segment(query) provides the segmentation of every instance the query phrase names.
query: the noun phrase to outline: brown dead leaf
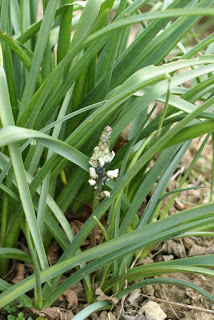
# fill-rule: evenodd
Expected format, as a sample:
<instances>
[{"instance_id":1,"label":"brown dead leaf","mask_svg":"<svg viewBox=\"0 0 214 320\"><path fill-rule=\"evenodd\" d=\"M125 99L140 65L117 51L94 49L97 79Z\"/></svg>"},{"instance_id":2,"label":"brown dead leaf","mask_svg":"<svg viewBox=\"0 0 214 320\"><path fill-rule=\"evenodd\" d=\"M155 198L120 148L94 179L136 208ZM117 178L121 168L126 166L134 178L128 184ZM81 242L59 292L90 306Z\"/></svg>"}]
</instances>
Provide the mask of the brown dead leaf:
<instances>
[{"instance_id":1,"label":"brown dead leaf","mask_svg":"<svg viewBox=\"0 0 214 320\"><path fill-rule=\"evenodd\" d=\"M113 304L117 304L119 300L118 299L118 298L113 296L109 296L105 295L101 289L102 288L97 288L95 292L96 294L97 296L98 294L97 300L99 301L103 301L107 300L112 302Z\"/></svg>"},{"instance_id":2,"label":"brown dead leaf","mask_svg":"<svg viewBox=\"0 0 214 320\"><path fill-rule=\"evenodd\" d=\"M150 296L154 296L154 291L155 293L154 287L152 285L148 285L143 288L142 289L143 291L142 292L147 295Z\"/></svg>"},{"instance_id":3,"label":"brown dead leaf","mask_svg":"<svg viewBox=\"0 0 214 320\"><path fill-rule=\"evenodd\" d=\"M76 294L72 289L69 289L63 293L59 298L60 301L62 301L66 300L68 304L67 303L67 308L70 309L77 306L78 304L78 298Z\"/></svg>"},{"instance_id":4,"label":"brown dead leaf","mask_svg":"<svg viewBox=\"0 0 214 320\"><path fill-rule=\"evenodd\" d=\"M136 316L128 315L130 314L123 313L122 316L124 320L151 320L147 318L146 318L144 314Z\"/></svg>"},{"instance_id":5,"label":"brown dead leaf","mask_svg":"<svg viewBox=\"0 0 214 320\"><path fill-rule=\"evenodd\" d=\"M163 260L166 261L170 261L174 259L174 257L171 253L170 255L162 255Z\"/></svg>"},{"instance_id":6,"label":"brown dead leaf","mask_svg":"<svg viewBox=\"0 0 214 320\"><path fill-rule=\"evenodd\" d=\"M83 292L84 291L83 284L80 282L78 282L71 287L71 289L78 295L76 296L80 296Z\"/></svg>"},{"instance_id":7,"label":"brown dead leaf","mask_svg":"<svg viewBox=\"0 0 214 320\"><path fill-rule=\"evenodd\" d=\"M180 258L182 258L186 256L186 254L184 250L184 246L180 243L176 242L172 240L168 240L168 242L167 240L165 244L166 246L166 250L168 253Z\"/></svg>"},{"instance_id":8,"label":"brown dead leaf","mask_svg":"<svg viewBox=\"0 0 214 320\"><path fill-rule=\"evenodd\" d=\"M24 279L25 269L25 265L21 263L18 263L17 266L17 272L15 277L12 281L12 283L16 284L17 283L23 280Z\"/></svg>"},{"instance_id":9,"label":"brown dead leaf","mask_svg":"<svg viewBox=\"0 0 214 320\"><path fill-rule=\"evenodd\" d=\"M78 233L84 224L85 223L80 222L82 221L76 220L72 220L70 223L71 228L75 236ZM86 246L90 245L90 241L91 240L87 239L82 243L82 246Z\"/></svg>"},{"instance_id":10,"label":"brown dead leaf","mask_svg":"<svg viewBox=\"0 0 214 320\"><path fill-rule=\"evenodd\" d=\"M210 247L206 248L208 247L199 246L201 245L194 244L190 250L188 256L195 256L200 255L213 254L214 252L214 245Z\"/></svg>"},{"instance_id":11,"label":"brown dead leaf","mask_svg":"<svg viewBox=\"0 0 214 320\"><path fill-rule=\"evenodd\" d=\"M73 310L69 310L65 312L62 312L62 320L69 320L73 318L74 316L73 312L71 311Z\"/></svg>"},{"instance_id":12,"label":"brown dead leaf","mask_svg":"<svg viewBox=\"0 0 214 320\"><path fill-rule=\"evenodd\" d=\"M52 308L44 308L39 311L34 309L35 308L31 308L32 313L40 317L47 317L48 319L55 320L63 320L62 314L59 308L55 307L50 307Z\"/></svg>"},{"instance_id":13,"label":"brown dead leaf","mask_svg":"<svg viewBox=\"0 0 214 320\"><path fill-rule=\"evenodd\" d=\"M148 257L145 259L141 259L138 261L138 265L142 265L140 264L146 265L154 263L154 260L152 258Z\"/></svg>"},{"instance_id":14,"label":"brown dead leaf","mask_svg":"<svg viewBox=\"0 0 214 320\"><path fill-rule=\"evenodd\" d=\"M75 236L77 233L78 233L81 228L82 228L83 224L81 221L77 220L72 220L70 223L71 228Z\"/></svg>"},{"instance_id":15,"label":"brown dead leaf","mask_svg":"<svg viewBox=\"0 0 214 320\"><path fill-rule=\"evenodd\" d=\"M91 320L99 320L98 316L94 311L90 316ZM85 318L88 320L89 320L89 318Z\"/></svg>"},{"instance_id":16,"label":"brown dead leaf","mask_svg":"<svg viewBox=\"0 0 214 320\"><path fill-rule=\"evenodd\" d=\"M59 259L60 255L60 248L57 242L55 241L53 241L49 249L48 248L48 252L47 254L49 259L51 263L51 264L55 264Z\"/></svg>"},{"instance_id":17,"label":"brown dead leaf","mask_svg":"<svg viewBox=\"0 0 214 320\"><path fill-rule=\"evenodd\" d=\"M141 296L141 290L139 289L137 289L132 292L131 293L127 299L126 302L127 302L132 305L136 304Z\"/></svg>"},{"instance_id":18,"label":"brown dead leaf","mask_svg":"<svg viewBox=\"0 0 214 320\"><path fill-rule=\"evenodd\" d=\"M192 239L188 237L184 237L186 238L183 238L183 240L185 248L187 248L189 250L195 245L195 241Z\"/></svg>"},{"instance_id":19,"label":"brown dead leaf","mask_svg":"<svg viewBox=\"0 0 214 320\"><path fill-rule=\"evenodd\" d=\"M196 243L199 244L205 247L209 247L213 246L214 242L213 238L209 239L211 238L207 238L203 237L203 239L198 238L200 239L199 242Z\"/></svg>"},{"instance_id":20,"label":"brown dead leaf","mask_svg":"<svg viewBox=\"0 0 214 320\"><path fill-rule=\"evenodd\" d=\"M179 211L185 210L184 209L184 205L180 200L176 198L174 202L174 206L176 210L177 209Z\"/></svg>"},{"instance_id":21,"label":"brown dead leaf","mask_svg":"<svg viewBox=\"0 0 214 320\"><path fill-rule=\"evenodd\" d=\"M190 297L193 301L197 301L201 299L202 298L201 294L195 291L190 288L186 288L185 291L188 297Z\"/></svg>"},{"instance_id":22,"label":"brown dead leaf","mask_svg":"<svg viewBox=\"0 0 214 320\"><path fill-rule=\"evenodd\" d=\"M99 317L99 320L116 320L116 318L113 314L112 312L102 311Z\"/></svg>"}]
</instances>

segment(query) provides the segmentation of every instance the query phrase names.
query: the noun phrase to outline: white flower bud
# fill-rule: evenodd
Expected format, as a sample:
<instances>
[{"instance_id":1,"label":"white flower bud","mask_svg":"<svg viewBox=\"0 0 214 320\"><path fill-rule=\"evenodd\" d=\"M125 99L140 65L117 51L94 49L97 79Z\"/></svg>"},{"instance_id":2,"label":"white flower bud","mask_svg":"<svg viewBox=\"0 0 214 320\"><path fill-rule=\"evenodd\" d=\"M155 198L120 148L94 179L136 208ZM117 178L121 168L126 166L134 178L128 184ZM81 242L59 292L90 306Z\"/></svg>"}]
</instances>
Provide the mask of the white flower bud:
<instances>
[{"instance_id":1,"label":"white flower bud","mask_svg":"<svg viewBox=\"0 0 214 320\"><path fill-rule=\"evenodd\" d=\"M106 163L110 162L110 160L109 155L105 155L103 158L104 162Z\"/></svg>"},{"instance_id":2,"label":"white flower bud","mask_svg":"<svg viewBox=\"0 0 214 320\"><path fill-rule=\"evenodd\" d=\"M89 170L90 176L92 179L96 179L98 176L94 167L90 167Z\"/></svg>"},{"instance_id":3,"label":"white flower bud","mask_svg":"<svg viewBox=\"0 0 214 320\"><path fill-rule=\"evenodd\" d=\"M96 185L96 181L92 179L91 179L89 180L88 181L90 186L95 186Z\"/></svg>"},{"instance_id":4,"label":"white flower bud","mask_svg":"<svg viewBox=\"0 0 214 320\"><path fill-rule=\"evenodd\" d=\"M109 155L110 155L111 159L110 161L112 161L115 155L115 152L112 150Z\"/></svg>"},{"instance_id":5,"label":"white flower bud","mask_svg":"<svg viewBox=\"0 0 214 320\"><path fill-rule=\"evenodd\" d=\"M91 158L89 161L89 164L93 167L95 168L98 167L98 161Z\"/></svg>"},{"instance_id":6,"label":"white flower bud","mask_svg":"<svg viewBox=\"0 0 214 320\"><path fill-rule=\"evenodd\" d=\"M102 158L100 158L98 159L100 167L103 167L105 163L104 159Z\"/></svg>"},{"instance_id":7,"label":"white flower bud","mask_svg":"<svg viewBox=\"0 0 214 320\"><path fill-rule=\"evenodd\" d=\"M103 158L105 162L106 163L107 163L111 162L115 155L114 151L113 151L109 153L104 156Z\"/></svg>"},{"instance_id":8,"label":"white flower bud","mask_svg":"<svg viewBox=\"0 0 214 320\"><path fill-rule=\"evenodd\" d=\"M114 169L116 170L111 170L107 171L107 177L111 179L116 178L117 178L119 173L119 169Z\"/></svg>"},{"instance_id":9,"label":"white flower bud","mask_svg":"<svg viewBox=\"0 0 214 320\"><path fill-rule=\"evenodd\" d=\"M110 197L110 192L108 191L102 191L101 194L101 198Z\"/></svg>"}]
</instances>

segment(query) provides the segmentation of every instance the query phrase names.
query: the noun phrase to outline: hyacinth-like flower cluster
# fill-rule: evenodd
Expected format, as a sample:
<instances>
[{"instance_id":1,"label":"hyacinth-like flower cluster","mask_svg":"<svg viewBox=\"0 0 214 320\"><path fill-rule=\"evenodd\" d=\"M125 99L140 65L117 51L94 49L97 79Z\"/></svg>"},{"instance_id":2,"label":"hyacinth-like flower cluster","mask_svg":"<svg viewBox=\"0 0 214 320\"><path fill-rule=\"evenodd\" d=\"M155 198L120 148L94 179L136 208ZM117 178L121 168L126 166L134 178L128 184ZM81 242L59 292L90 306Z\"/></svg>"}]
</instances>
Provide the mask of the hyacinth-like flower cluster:
<instances>
[{"instance_id":1,"label":"hyacinth-like flower cluster","mask_svg":"<svg viewBox=\"0 0 214 320\"><path fill-rule=\"evenodd\" d=\"M111 126L107 126L102 133L100 138L99 143L94 149L94 151L91 158L90 157L89 164L92 166L89 168L90 178L88 181L90 186L92 186L96 189L98 190L98 195L99 193L100 198L105 198L106 196L110 196L110 192L108 191L102 191L101 193L102 188L107 180L115 178L117 178L119 173L119 169L112 170L106 171L107 166L111 162L115 155L114 151L109 152L109 140L112 130Z\"/></svg>"}]
</instances>

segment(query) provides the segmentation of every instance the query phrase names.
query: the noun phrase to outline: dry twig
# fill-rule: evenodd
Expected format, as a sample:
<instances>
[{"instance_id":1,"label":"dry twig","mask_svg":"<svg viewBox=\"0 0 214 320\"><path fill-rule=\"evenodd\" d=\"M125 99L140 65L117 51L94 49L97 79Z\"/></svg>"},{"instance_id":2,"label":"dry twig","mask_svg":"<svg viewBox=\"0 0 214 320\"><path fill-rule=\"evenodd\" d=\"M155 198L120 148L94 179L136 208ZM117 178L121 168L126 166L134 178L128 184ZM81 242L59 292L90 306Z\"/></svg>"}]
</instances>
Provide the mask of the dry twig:
<instances>
[{"instance_id":1,"label":"dry twig","mask_svg":"<svg viewBox=\"0 0 214 320\"><path fill-rule=\"evenodd\" d=\"M171 304L169 305L171 310L177 319L179 319L179 317L175 310L174 309ZM164 295L166 299L166 301L169 301L164 289L163 285L162 288Z\"/></svg>"}]
</instances>

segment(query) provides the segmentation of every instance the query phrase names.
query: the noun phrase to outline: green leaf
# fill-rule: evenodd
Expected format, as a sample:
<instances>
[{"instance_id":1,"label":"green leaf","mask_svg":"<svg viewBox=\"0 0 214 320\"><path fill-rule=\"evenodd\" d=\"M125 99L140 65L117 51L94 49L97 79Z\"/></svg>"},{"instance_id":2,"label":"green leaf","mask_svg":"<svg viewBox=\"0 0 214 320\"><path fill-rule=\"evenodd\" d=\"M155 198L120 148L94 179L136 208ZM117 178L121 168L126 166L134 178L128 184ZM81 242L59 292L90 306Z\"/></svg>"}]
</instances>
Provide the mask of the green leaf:
<instances>
[{"instance_id":1,"label":"green leaf","mask_svg":"<svg viewBox=\"0 0 214 320\"><path fill-rule=\"evenodd\" d=\"M85 251L66 260L58 263L55 265L41 272L41 283L49 280L83 262L94 260L94 259L106 256L106 258L99 261L96 260L92 262L92 266L88 265L82 270L80 270L80 278L84 277L87 273L87 269L91 273L90 267L97 269L108 261L111 261L117 258L123 257L125 253L127 254L145 246L148 246L154 243L171 238L173 236L179 237L179 234L187 230L192 230L198 227L204 229L208 225L208 221L213 221L214 204L206 204L192 209L186 210L177 214L138 229L128 234L124 235ZM8 289L0 295L0 307L15 299L18 296L32 289L35 285L35 276L31 276ZM73 278L75 284L78 280L75 274ZM206 270L207 273L211 274L211 272Z\"/></svg>"},{"instance_id":2,"label":"green leaf","mask_svg":"<svg viewBox=\"0 0 214 320\"><path fill-rule=\"evenodd\" d=\"M181 130L176 137L172 138L165 146L166 148L168 147L176 144L182 142L201 136L204 134L214 131L214 120L207 120L203 121L199 122L201 123L191 125Z\"/></svg>"},{"instance_id":3,"label":"green leaf","mask_svg":"<svg viewBox=\"0 0 214 320\"><path fill-rule=\"evenodd\" d=\"M0 147L16 142L27 139L37 139L40 143L56 152L85 170L88 170L89 166L87 157L79 151L64 142L47 135L41 132L29 129L13 126L6 126L0 130L1 139L0 140Z\"/></svg>"},{"instance_id":4,"label":"green leaf","mask_svg":"<svg viewBox=\"0 0 214 320\"><path fill-rule=\"evenodd\" d=\"M41 238L36 221L35 214L29 189L27 182L20 150L18 144L14 143L8 146L11 157L12 162L15 176L17 181L20 197L22 201L23 210L24 210L27 222L29 225L30 230L40 261L42 268L44 268L48 265L46 257L44 248L42 243ZM13 125L14 122L11 108L9 98L7 85L4 70L0 67L0 80L1 84L0 97L0 114L2 122L4 126Z\"/></svg>"},{"instance_id":5,"label":"green leaf","mask_svg":"<svg viewBox=\"0 0 214 320\"><path fill-rule=\"evenodd\" d=\"M200 287L187 281L179 279L175 279L159 278L155 278L157 279L152 279L144 280L133 285L128 287L128 288L121 291L120 292L117 296L120 300L124 295L126 295L135 290L139 288L141 288L148 285L161 284L165 284L176 285L181 286L188 287L198 292L212 302L214 301L214 300L213 296L206 291Z\"/></svg>"},{"instance_id":6,"label":"green leaf","mask_svg":"<svg viewBox=\"0 0 214 320\"><path fill-rule=\"evenodd\" d=\"M33 95L39 71L46 45L48 40L49 34L51 27L55 14L57 8L58 2L57 0L53 0L48 3L48 4L41 27L40 33L37 41L29 74L28 73L27 81L22 98L20 109L20 113L19 116L21 115L27 106L28 103Z\"/></svg>"},{"instance_id":7,"label":"green leaf","mask_svg":"<svg viewBox=\"0 0 214 320\"><path fill-rule=\"evenodd\" d=\"M28 254L21 250L12 248L0 248L0 257L1 259L6 258L14 259L23 261L28 263L32 263L31 257Z\"/></svg>"}]
</instances>

